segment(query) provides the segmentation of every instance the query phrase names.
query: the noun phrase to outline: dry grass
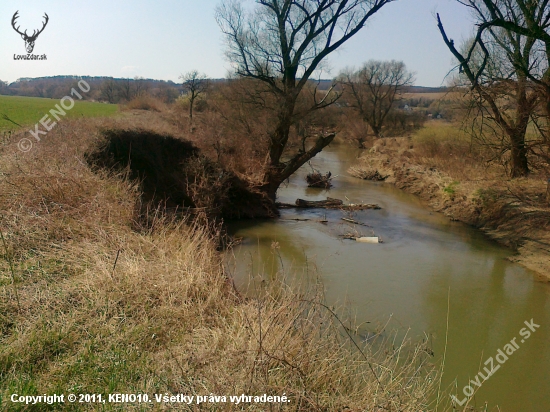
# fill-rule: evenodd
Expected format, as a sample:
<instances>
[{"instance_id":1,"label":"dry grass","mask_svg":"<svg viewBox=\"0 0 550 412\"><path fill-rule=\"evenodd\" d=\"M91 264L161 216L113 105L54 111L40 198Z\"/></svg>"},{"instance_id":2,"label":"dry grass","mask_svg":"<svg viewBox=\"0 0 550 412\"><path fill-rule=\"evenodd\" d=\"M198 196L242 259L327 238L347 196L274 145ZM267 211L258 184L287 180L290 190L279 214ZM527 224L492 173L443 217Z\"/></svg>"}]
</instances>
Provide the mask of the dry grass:
<instances>
[{"instance_id":1,"label":"dry grass","mask_svg":"<svg viewBox=\"0 0 550 412\"><path fill-rule=\"evenodd\" d=\"M158 112L164 111L167 109L167 105L160 99L147 94L143 94L135 97L123 106L123 110L144 110Z\"/></svg>"},{"instance_id":2,"label":"dry grass","mask_svg":"<svg viewBox=\"0 0 550 412\"><path fill-rule=\"evenodd\" d=\"M420 93L422 92L410 93L404 93L403 95L405 99L416 98L418 99L423 98L427 100L439 100L458 101L464 99L463 93L459 91L455 91L451 90L446 92L428 92Z\"/></svg>"},{"instance_id":3,"label":"dry grass","mask_svg":"<svg viewBox=\"0 0 550 412\"><path fill-rule=\"evenodd\" d=\"M428 201L431 207L446 214L453 220L458 220L483 229L495 239L506 245L519 250L518 262L540 274L540 279L547 281L550 270L550 208L546 196L548 185L543 171L536 171L527 178L511 179L507 176L506 164L486 161L493 156L486 147L477 145L455 124L433 121L410 138L378 139L369 151L349 172L361 179L379 175L388 176L387 181Z\"/></svg>"},{"instance_id":4,"label":"dry grass","mask_svg":"<svg viewBox=\"0 0 550 412\"><path fill-rule=\"evenodd\" d=\"M405 93L403 94L404 98L418 98L416 99L423 98L429 100L439 100L448 97L449 93L447 92L435 92L431 93Z\"/></svg>"},{"instance_id":5,"label":"dry grass","mask_svg":"<svg viewBox=\"0 0 550 412\"><path fill-rule=\"evenodd\" d=\"M472 142L470 137L455 124L443 122L433 121L427 127L420 130L413 135L410 143L414 151L414 159L419 163L441 171L461 181L479 180L480 176L487 180L489 173L501 181L504 170L498 165L485 163L482 158L486 152L484 148L477 146Z\"/></svg>"},{"instance_id":6,"label":"dry grass","mask_svg":"<svg viewBox=\"0 0 550 412\"><path fill-rule=\"evenodd\" d=\"M436 379L423 346L414 346L397 342L382 343L374 347L358 342L357 347L315 291L292 292L283 285L265 291L259 298L243 300L234 290L225 273L211 229L186 220L175 222L157 215L147 229L136 230L134 208L140 197L138 186L119 175L91 171L83 154L99 141L98 127L148 126L158 133L178 133L177 127L149 114L110 120L63 121L27 154L18 153L14 143L23 135L11 136L8 145L0 147L0 226L8 248L0 253L0 401L7 410L40 410L9 403L9 394L32 395L47 393L181 393L187 395L236 395L287 394L290 404L213 404L189 406L188 410L216 410L371 411L394 410L416 412L427 409ZM143 405L57 405L51 410L144 410ZM154 410L184 409L184 405L152 404ZM11 275L9 260L15 265Z\"/></svg>"}]
</instances>

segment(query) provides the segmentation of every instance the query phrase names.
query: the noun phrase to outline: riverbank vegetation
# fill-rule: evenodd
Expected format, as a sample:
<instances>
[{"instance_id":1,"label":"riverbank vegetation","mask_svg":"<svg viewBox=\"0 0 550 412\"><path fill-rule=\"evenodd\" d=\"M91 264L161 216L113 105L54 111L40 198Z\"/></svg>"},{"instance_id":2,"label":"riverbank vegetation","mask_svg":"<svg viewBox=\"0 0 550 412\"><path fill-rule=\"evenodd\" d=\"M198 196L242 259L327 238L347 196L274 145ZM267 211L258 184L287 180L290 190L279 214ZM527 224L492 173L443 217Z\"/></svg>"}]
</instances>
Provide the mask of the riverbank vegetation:
<instances>
[{"instance_id":1,"label":"riverbank vegetation","mask_svg":"<svg viewBox=\"0 0 550 412\"><path fill-rule=\"evenodd\" d=\"M123 143L128 130L147 130L150 136L172 134L185 141L171 122L161 120L157 113L144 111L140 114L112 119L63 120L27 154L17 152L16 140L24 135L18 131L0 149L0 226L2 233L0 276L0 400L4 406L10 394L35 395L46 393L129 393L207 395L287 395L289 404L244 404L237 409L260 410L426 410L437 381L428 348L396 341L367 344L341 325L332 308L325 307L320 290L290 291L284 284L264 291L255 298L243 298L234 288L219 252L219 227L200 218L177 219L158 208L142 214L143 186L133 178L132 168L99 169L88 154L101 153L106 141ZM82 410L83 405L57 404L51 410ZM206 407L232 411L238 407L224 403ZM10 410L36 410L20 404L10 404ZM155 411L183 405L154 404ZM117 410L117 405L105 405L106 410ZM196 150L188 142L187 153ZM127 131L108 134L106 130ZM132 405L136 411L144 405Z\"/></svg>"},{"instance_id":2,"label":"riverbank vegetation","mask_svg":"<svg viewBox=\"0 0 550 412\"><path fill-rule=\"evenodd\" d=\"M547 196L548 186L544 164L538 172L532 172L529 177L513 179L509 178L507 164L493 161L492 148L476 143L467 132L461 129L459 124L440 121L430 121L426 127L409 137L390 138L374 140L370 148L350 171L355 176L371 180L381 180L373 177L383 176L385 181L426 200L433 209L444 213L454 220L458 220L481 229L500 242L518 251L517 261L538 273L541 280L547 280L550 272L550 238L549 233L550 209Z\"/></svg>"}]
</instances>

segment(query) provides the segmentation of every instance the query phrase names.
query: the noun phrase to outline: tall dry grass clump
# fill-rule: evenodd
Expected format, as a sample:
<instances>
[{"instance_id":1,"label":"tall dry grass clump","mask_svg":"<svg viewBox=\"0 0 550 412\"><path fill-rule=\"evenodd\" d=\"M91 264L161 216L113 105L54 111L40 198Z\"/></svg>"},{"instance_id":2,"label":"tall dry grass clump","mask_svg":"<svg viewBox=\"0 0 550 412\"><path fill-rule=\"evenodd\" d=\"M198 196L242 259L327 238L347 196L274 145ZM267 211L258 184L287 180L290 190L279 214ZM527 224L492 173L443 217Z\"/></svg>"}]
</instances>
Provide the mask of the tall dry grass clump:
<instances>
[{"instance_id":1,"label":"tall dry grass clump","mask_svg":"<svg viewBox=\"0 0 550 412\"><path fill-rule=\"evenodd\" d=\"M123 110L144 110L157 112L161 112L167 110L167 105L160 99L156 97L152 96L148 94L141 94L133 98L123 106Z\"/></svg>"},{"instance_id":2,"label":"tall dry grass clump","mask_svg":"<svg viewBox=\"0 0 550 412\"><path fill-rule=\"evenodd\" d=\"M484 174L489 166L483 159L487 152L483 147L474 144L470 137L455 124L444 122L433 122L426 127L418 131L412 136L411 143L414 149L417 161L428 164L433 168L444 171L462 180L466 180L482 173Z\"/></svg>"},{"instance_id":3,"label":"tall dry grass clump","mask_svg":"<svg viewBox=\"0 0 550 412\"><path fill-rule=\"evenodd\" d=\"M187 410L220 410L379 411L386 410L413 411L427 410L435 376L422 346L380 344L375 347L352 339L314 291L296 293L281 285L254 298L242 299L233 287L224 270L212 229L186 219L175 221L158 214L149 226L136 231L134 207L140 198L139 185L120 172L92 171L83 155L102 138L97 129L119 121L83 120L62 122L27 154L18 153L14 144L22 135L15 135L9 145L0 148L0 228L7 245L0 253L0 399L3 410L29 410L25 405L10 403L10 394L28 395L72 393L130 393L204 395L286 395L290 402L283 404L225 403L190 406ZM185 410L184 404L71 405L67 403L50 406L50 410Z\"/></svg>"}]
</instances>

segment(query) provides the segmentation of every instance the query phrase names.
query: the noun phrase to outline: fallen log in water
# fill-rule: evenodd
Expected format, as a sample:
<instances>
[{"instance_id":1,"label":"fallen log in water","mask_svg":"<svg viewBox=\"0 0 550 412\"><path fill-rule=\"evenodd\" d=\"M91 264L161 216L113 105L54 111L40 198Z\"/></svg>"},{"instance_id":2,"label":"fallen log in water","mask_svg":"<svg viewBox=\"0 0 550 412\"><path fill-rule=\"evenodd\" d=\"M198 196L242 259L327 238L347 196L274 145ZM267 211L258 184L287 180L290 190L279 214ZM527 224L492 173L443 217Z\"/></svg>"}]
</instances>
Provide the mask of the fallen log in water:
<instances>
[{"instance_id":1,"label":"fallen log in water","mask_svg":"<svg viewBox=\"0 0 550 412\"><path fill-rule=\"evenodd\" d=\"M342 200L328 197L326 200L316 201L309 201L302 199L297 199L295 204L282 203L278 203L275 205L279 208L319 208L330 209L353 210L360 210L373 209L378 210L382 208L376 204L366 204L362 203L356 204L349 204L345 205Z\"/></svg>"},{"instance_id":2,"label":"fallen log in water","mask_svg":"<svg viewBox=\"0 0 550 412\"><path fill-rule=\"evenodd\" d=\"M301 207L306 208L311 207L315 208L316 207L338 207L343 205L343 200L327 197L327 200L315 201L309 201L301 199L297 199L295 203L295 207Z\"/></svg>"},{"instance_id":3,"label":"fallen log in water","mask_svg":"<svg viewBox=\"0 0 550 412\"><path fill-rule=\"evenodd\" d=\"M311 219L293 218L290 218L286 219L282 219L280 220L287 221L306 222L311 222L324 223L328 223L328 220L324 219Z\"/></svg>"}]
</instances>

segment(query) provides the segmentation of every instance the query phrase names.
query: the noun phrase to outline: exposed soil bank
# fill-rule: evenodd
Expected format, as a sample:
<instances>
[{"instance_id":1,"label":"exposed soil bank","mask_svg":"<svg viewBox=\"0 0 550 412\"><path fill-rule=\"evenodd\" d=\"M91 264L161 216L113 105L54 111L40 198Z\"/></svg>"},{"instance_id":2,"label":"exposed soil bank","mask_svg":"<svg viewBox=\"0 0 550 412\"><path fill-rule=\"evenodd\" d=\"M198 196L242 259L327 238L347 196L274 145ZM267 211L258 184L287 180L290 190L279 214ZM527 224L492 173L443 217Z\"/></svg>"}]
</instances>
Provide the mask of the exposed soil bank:
<instances>
[{"instance_id":1,"label":"exposed soil bank","mask_svg":"<svg viewBox=\"0 0 550 412\"><path fill-rule=\"evenodd\" d=\"M175 137L170 134L160 134L150 130L114 128L101 130L102 139L90 150L86 153L86 159L93 168L127 172L130 179L138 182L142 196L136 212L140 215L147 215L147 210L151 207L156 208L160 206L169 210L178 210L185 214L203 213L211 220L221 217L230 219L243 218L272 217L278 214L276 207L269 199L260 192L252 188L249 182L224 169L204 155L192 142Z\"/></svg>"},{"instance_id":2,"label":"exposed soil bank","mask_svg":"<svg viewBox=\"0 0 550 412\"><path fill-rule=\"evenodd\" d=\"M372 148L362 157L357 165L351 167L349 171L353 176L370 180L384 180L409 193L415 194L425 200L432 209L443 213L453 220L460 221L478 228L500 243L512 248L518 252L512 260L537 273L537 280L550 282L550 235L549 230L550 208L544 204L545 185L542 179L486 180L481 175L478 180L461 181L431 165L430 159L422 158L416 153L410 138L393 138L376 140Z\"/></svg>"}]
</instances>

